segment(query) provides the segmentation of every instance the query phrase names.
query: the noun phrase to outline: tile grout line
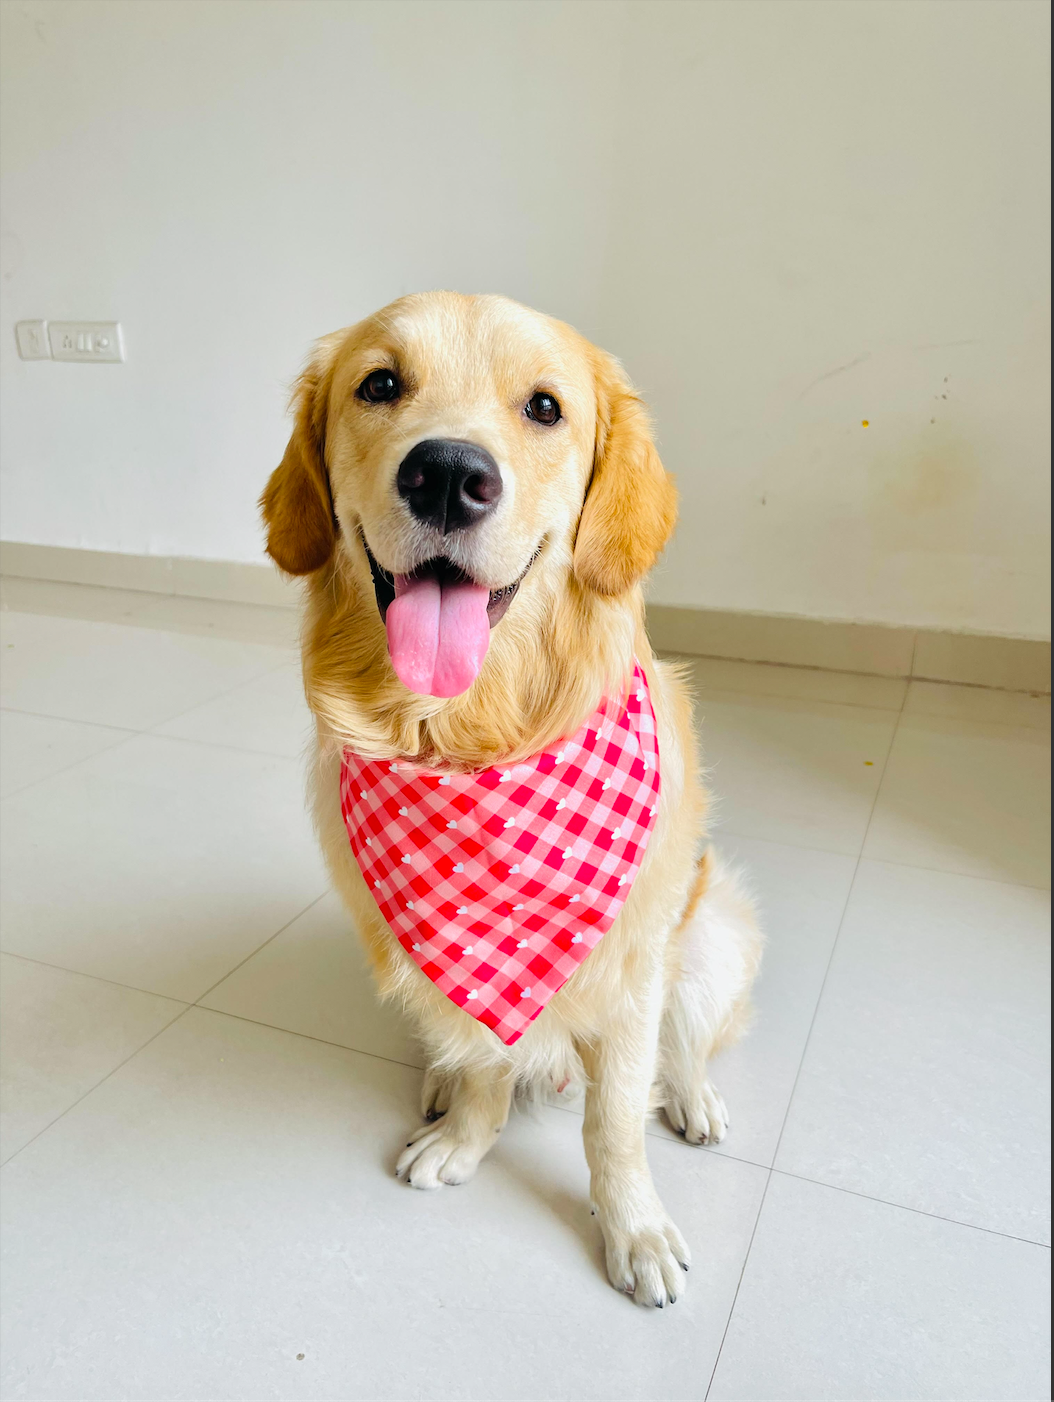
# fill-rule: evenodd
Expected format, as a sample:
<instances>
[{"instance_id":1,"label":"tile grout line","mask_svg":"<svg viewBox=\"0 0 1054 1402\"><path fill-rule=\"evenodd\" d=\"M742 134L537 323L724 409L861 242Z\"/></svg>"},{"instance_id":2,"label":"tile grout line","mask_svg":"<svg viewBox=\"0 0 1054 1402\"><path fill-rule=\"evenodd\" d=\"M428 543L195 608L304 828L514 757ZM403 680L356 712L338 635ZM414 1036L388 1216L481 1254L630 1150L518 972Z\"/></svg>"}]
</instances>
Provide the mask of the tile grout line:
<instances>
[{"instance_id":1,"label":"tile grout line","mask_svg":"<svg viewBox=\"0 0 1054 1402\"><path fill-rule=\"evenodd\" d=\"M174 714L157 721L154 726L146 728L140 733L153 735L157 733L157 727L169 724L182 718L191 712L203 706L215 703L243 687L259 681L270 674L287 666L288 662L282 662L268 667L203 700L197 702ZM169 630L157 630L169 632L170 636L180 637L185 635ZM157 738L182 738L161 735ZM264 643L259 646L270 646Z\"/></svg>"},{"instance_id":2,"label":"tile grout line","mask_svg":"<svg viewBox=\"0 0 1054 1402\"><path fill-rule=\"evenodd\" d=\"M735 1290L715 1357L713 1366L704 1394L704 1402L709 1398L724 1347L734 1314L739 1295L771 1182L774 1170L769 1167L754 1223L743 1259Z\"/></svg>"},{"instance_id":3,"label":"tile grout line","mask_svg":"<svg viewBox=\"0 0 1054 1402\"><path fill-rule=\"evenodd\" d=\"M68 723L78 724L94 728L127 731L134 734L141 733L133 727L113 725L107 722L91 721L62 716L57 716L8 705L2 705L0 709L0 715L7 714L28 716L39 719L52 720Z\"/></svg>"},{"instance_id":4,"label":"tile grout line","mask_svg":"<svg viewBox=\"0 0 1054 1402\"><path fill-rule=\"evenodd\" d=\"M92 754L76 760L60 769L36 779L4 796L3 803L98 757L131 742L132 739L146 737L160 740L202 745L209 748L220 749L236 754L246 754L287 761L301 758L264 750L247 749L220 742L164 734L157 728L180 719L196 709L222 699L243 686L247 686L285 667L287 663L280 663L190 706L184 710L157 722L155 726L147 728L114 725L107 722L90 721L77 717L56 715L7 706L0 708L0 712L9 712L39 719L91 726L99 729L122 730L124 734L112 744ZM58 615L42 615L53 618Z\"/></svg>"},{"instance_id":5,"label":"tile grout line","mask_svg":"<svg viewBox=\"0 0 1054 1402\"><path fill-rule=\"evenodd\" d=\"M201 1000L212 992L229 977L262 950L330 893L328 888L291 917L287 922L201 993L196 999L186 999L129 984L103 976L37 958L14 951L0 948L0 955L30 963L37 966L95 981L124 990L182 1005L184 1011L200 1005ZM256 1023L262 1026L275 1026L268 1023ZM326 1043L335 1046L344 1045L339 1043ZM307 1035L294 1032L290 1035ZM222 1011L215 1009L204 1009L208 1011ZM250 1022L255 1019L242 1019Z\"/></svg>"},{"instance_id":6,"label":"tile grout line","mask_svg":"<svg viewBox=\"0 0 1054 1402\"><path fill-rule=\"evenodd\" d=\"M857 856L827 963L817 996L795 1076L789 1095L751 1236L745 1253L741 1270L703 1401L709 1397L732 1320L773 1175L776 1171L776 1162L809 1046L856 882L867 836L878 800L907 699L906 687L889 740Z\"/></svg>"},{"instance_id":7,"label":"tile grout line","mask_svg":"<svg viewBox=\"0 0 1054 1402\"><path fill-rule=\"evenodd\" d=\"M16 1151L0 1163L0 1167L4 1167L18 1157L21 1153L71 1111L150 1045L158 1037L191 1011L199 1008L200 999L192 1003L183 1003L179 1011L155 1033L116 1065L75 1100L65 1107L62 1112L44 1126ZM324 892L301 911L235 967L240 967L268 944L304 913L318 903L328 893ZM61 966L45 964L41 961L17 955L9 957L24 958L28 962L74 974L80 977L92 978L94 975L86 975L74 970L66 969ZM133 989L126 985L116 983L110 980L98 980L129 991L147 994L147 990ZM204 997L233 973L233 968L200 996ZM200 1010L223 1016L238 1017L233 1014L226 1014L214 1009L201 1008ZM167 995L151 994L147 996L163 997ZM166 1001L175 1002L182 1000L167 999ZM303 1035L288 1032L287 1035ZM270 1024L253 1024L255 1025L270 1026ZM238 1020L247 1021L252 1020L239 1018ZM281 1031L287 1029L271 1029ZM369 1053L361 1053L367 1055L374 1055ZM388 1058L375 1058L385 1060Z\"/></svg>"},{"instance_id":8,"label":"tile grout line","mask_svg":"<svg viewBox=\"0 0 1054 1402\"><path fill-rule=\"evenodd\" d=\"M18 714L67 723L91 725L101 729L119 729L124 732L120 738L89 755L77 759L59 769L38 778L4 795L1 801L5 803L52 779L68 773L72 769L89 762L124 746L144 733L125 727L108 726L103 723L75 721L67 717L44 716L42 713L19 711ZM13 708L4 708L7 712Z\"/></svg>"},{"instance_id":9,"label":"tile grout line","mask_svg":"<svg viewBox=\"0 0 1054 1402\"><path fill-rule=\"evenodd\" d=\"M871 806L868 815L845 900L808 1029L794 1080L772 1158L772 1165L774 1169L813 1032L838 947L846 916L856 884L867 838L882 789L890 757L895 743L903 713L903 705L887 746Z\"/></svg>"},{"instance_id":10,"label":"tile grout line","mask_svg":"<svg viewBox=\"0 0 1054 1402\"><path fill-rule=\"evenodd\" d=\"M84 978L145 996L163 999L170 1002L182 1004L184 1010L195 1005L191 1000L178 998L134 985L130 985L101 975L86 973L82 970L72 968L10 950L0 949L0 956L15 959L59 972L67 973L75 977Z\"/></svg>"},{"instance_id":11,"label":"tile grout line","mask_svg":"<svg viewBox=\"0 0 1054 1402\"><path fill-rule=\"evenodd\" d=\"M983 1226L886 1199L818 1179L784 1170L773 1168L772 1173L833 1191L842 1193L884 1206L896 1211L903 1211L968 1230L974 1231L1050 1251L1050 1245L1046 1242Z\"/></svg>"},{"instance_id":12,"label":"tile grout line","mask_svg":"<svg viewBox=\"0 0 1054 1402\"><path fill-rule=\"evenodd\" d=\"M193 1005L184 1005L179 1012L143 1043L124 1058L100 1079L37 1132L24 1144L0 1164L1 1168L10 1164L43 1135L120 1070L137 1056L190 1011Z\"/></svg>"},{"instance_id":13,"label":"tile grout line","mask_svg":"<svg viewBox=\"0 0 1054 1402\"><path fill-rule=\"evenodd\" d=\"M290 928L295 922L312 909L330 893L331 889L328 885L323 892L293 916L281 927L217 980L214 984L206 989L192 1002L190 1006L199 1006L202 999L206 997L237 971L269 945L276 938Z\"/></svg>"},{"instance_id":14,"label":"tile grout line","mask_svg":"<svg viewBox=\"0 0 1054 1402\"><path fill-rule=\"evenodd\" d=\"M213 1015L230 1018L250 1025L309 1041L318 1045L327 1046L355 1056L361 1056L413 1071L420 1075L424 1075L424 1068L413 1063L409 1063L377 1053L335 1042L306 1033L294 1031L290 1029L217 1008L203 1007L198 1004L190 1004L185 1011L199 1010Z\"/></svg>"},{"instance_id":15,"label":"tile grout line","mask_svg":"<svg viewBox=\"0 0 1054 1402\"><path fill-rule=\"evenodd\" d=\"M187 999L126 983L100 975L33 957L14 951L0 948L0 953L5 957L18 959L43 967L104 983L124 990L183 1004L185 1009L198 1006L200 1001L293 924L297 920L331 892L326 890L291 917L287 922L201 993L196 999ZM273 1024L262 1023L258 1025L269 1026Z\"/></svg>"}]
</instances>

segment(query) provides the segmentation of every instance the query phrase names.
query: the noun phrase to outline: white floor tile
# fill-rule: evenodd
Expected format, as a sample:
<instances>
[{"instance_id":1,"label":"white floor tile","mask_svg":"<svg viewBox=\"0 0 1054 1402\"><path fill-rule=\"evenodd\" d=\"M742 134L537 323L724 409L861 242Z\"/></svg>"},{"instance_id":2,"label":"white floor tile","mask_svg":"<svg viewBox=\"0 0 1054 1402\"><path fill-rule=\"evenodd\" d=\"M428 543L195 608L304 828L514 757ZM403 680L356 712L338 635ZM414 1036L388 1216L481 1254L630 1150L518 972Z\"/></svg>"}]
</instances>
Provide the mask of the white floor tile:
<instances>
[{"instance_id":1,"label":"white floor tile","mask_svg":"<svg viewBox=\"0 0 1054 1402\"><path fill-rule=\"evenodd\" d=\"M330 892L203 998L202 1006L417 1067L422 1066L421 1053L405 1020L394 1007L379 1002L360 940L338 896Z\"/></svg>"},{"instance_id":2,"label":"white floor tile","mask_svg":"<svg viewBox=\"0 0 1054 1402\"><path fill-rule=\"evenodd\" d=\"M4 666L0 694L2 705L23 711L144 730L289 661L287 650L258 644L177 634L119 624L9 612L0 614L0 633Z\"/></svg>"},{"instance_id":3,"label":"white floor tile","mask_svg":"<svg viewBox=\"0 0 1054 1402\"><path fill-rule=\"evenodd\" d=\"M157 726L154 733L294 758L304 756L314 727L305 699L299 664L291 662Z\"/></svg>"},{"instance_id":4,"label":"white floor tile","mask_svg":"<svg viewBox=\"0 0 1054 1402\"><path fill-rule=\"evenodd\" d=\"M1044 891L865 861L857 876L777 1158L780 1169L930 1213L1035 1241L1049 1242L1049 899Z\"/></svg>"},{"instance_id":5,"label":"white floor tile","mask_svg":"<svg viewBox=\"0 0 1054 1402\"><path fill-rule=\"evenodd\" d=\"M8 1159L184 1010L183 1004L7 955L0 955L0 1158Z\"/></svg>"},{"instance_id":6,"label":"white floor tile","mask_svg":"<svg viewBox=\"0 0 1054 1402\"><path fill-rule=\"evenodd\" d=\"M153 736L139 736L4 801L3 810L3 947L7 951L188 1002L195 999L321 895L328 884L305 811L301 767L294 761Z\"/></svg>"},{"instance_id":7,"label":"white floor tile","mask_svg":"<svg viewBox=\"0 0 1054 1402\"><path fill-rule=\"evenodd\" d=\"M712 1062L712 1075L728 1106L731 1124L727 1139L715 1151L761 1164L771 1164L856 866L853 857L722 835L716 845L722 854L740 865L759 905L766 942L761 974L754 990L755 1025L743 1041ZM661 1118L654 1130L676 1137Z\"/></svg>"},{"instance_id":8,"label":"white floor tile","mask_svg":"<svg viewBox=\"0 0 1054 1402\"><path fill-rule=\"evenodd\" d=\"M917 1399L963 1402L1035 1402L1049 1395L1049 1253L1043 1248L942 1221L776 1174L771 1181L709 1397L711 1402L791 1402L907 1401Z\"/></svg>"},{"instance_id":9,"label":"white floor tile","mask_svg":"<svg viewBox=\"0 0 1054 1402\"><path fill-rule=\"evenodd\" d=\"M701 705L705 706L709 697L733 693L825 702L900 711L909 684L904 679L710 658L681 656L677 659L688 666Z\"/></svg>"},{"instance_id":10,"label":"white floor tile","mask_svg":"<svg viewBox=\"0 0 1054 1402\"><path fill-rule=\"evenodd\" d=\"M975 876L1050 887L1050 737L1037 730L915 714L902 717L886 769L864 850L865 857Z\"/></svg>"},{"instance_id":11,"label":"white floor tile","mask_svg":"<svg viewBox=\"0 0 1054 1402\"><path fill-rule=\"evenodd\" d=\"M1000 691L994 689L920 681L912 681L909 686L904 708L905 714L939 716L949 719L984 722L1051 731L1051 697L1026 693Z\"/></svg>"},{"instance_id":12,"label":"white floor tile","mask_svg":"<svg viewBox=\"0 0 1054 1402\"><path fill-rule=\"evenodd\" d=\"M660 1314L638 1310L604 1280L577 1120L552 1110L514 1118L472 1184L424 1195L393 1179L392 1166L406 1129L416 1122L418 1072L203 1010L190 1011L18 1156L4 1171L5 1297L9 1303L4 1395L55 1398L211 1398L661 1399L703 1396L741 1270L765 1180L763 1170L653 1141L650 1147L659 1190L697 1252L688 1290L674 1308Z\"/></svg>"},{"instance_id":13,"label":"white floor tile","mask_svg":"<svg viewBox=\"0 0 1054 1402\"><path fill-rule=\"evenodd\" d=\"M704 698L699 708L703 760L716 802L713 816L717 827L741 835L855 855L860 851L883 766L898 718L896 712L817 702L751 696Z\"/></svg>"},{"instance_id":14,"label":"white floor tile","mask_svg":"<svg viewBox=\"0 0 1054 1402\"><path fill-rule=\"evenodd\" d=\"M59 719L15 711L3 711L0 715L0 797L6 797L79 761L130 738L136 732L107 726Z\"/></svg>"}]
</instances>

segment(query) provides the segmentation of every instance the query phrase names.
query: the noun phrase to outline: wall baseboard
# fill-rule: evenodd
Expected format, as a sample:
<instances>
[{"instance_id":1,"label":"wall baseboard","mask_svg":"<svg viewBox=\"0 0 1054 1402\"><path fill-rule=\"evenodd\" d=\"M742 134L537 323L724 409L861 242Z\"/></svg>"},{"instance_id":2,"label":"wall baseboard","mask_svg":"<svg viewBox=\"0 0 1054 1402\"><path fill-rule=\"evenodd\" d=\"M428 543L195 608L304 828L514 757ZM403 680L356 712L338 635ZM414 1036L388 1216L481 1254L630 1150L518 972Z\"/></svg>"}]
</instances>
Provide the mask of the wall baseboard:
<instances>
[{"instance_id":1,"label":"wall baseboard","mask_svg":"<svg viewBox=\"0 0 1054 1402\"><path fill-rule=\"evenodd\" d=\"M1050 641L777 615L685 608L654 603L648 606L648 630L656 648L694 655L896 677L908 677L1046 694L1050 692ZM10 576L294 609L299 603L299 587L271 566L176 557L142 556L13 542L0 542L0 573Z\"/></svg>"}]
</instances>

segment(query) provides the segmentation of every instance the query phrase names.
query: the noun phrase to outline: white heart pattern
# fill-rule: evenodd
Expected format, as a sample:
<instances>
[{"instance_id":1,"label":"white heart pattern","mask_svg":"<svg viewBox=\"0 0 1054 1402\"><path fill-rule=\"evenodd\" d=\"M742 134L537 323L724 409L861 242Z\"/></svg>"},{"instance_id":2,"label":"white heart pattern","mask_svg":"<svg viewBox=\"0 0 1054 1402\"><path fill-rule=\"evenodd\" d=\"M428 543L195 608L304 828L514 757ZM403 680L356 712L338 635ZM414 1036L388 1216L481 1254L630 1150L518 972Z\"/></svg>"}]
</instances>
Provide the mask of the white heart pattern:
<instances>
[{"instance_id":1,"label":"white heart pattern","mask_svg":"<svg viewBox=\"0 0 1054 1402\"><path fill-rule=\"evenodd\" d=\"M556 806L558 812L567 806L566 799L561 798Z\"/></svg>"},{"instance_id":2,"label":"white heart pattern","mask_svg":"<svg viewBox=\"0 0 1054 1402\"><path fill-rule=\"evenodd\" d=\"M400 807L398 811L400 816L404 817L408 816L408 808L404 807Z\"/></svg>"},{"instance_id":3,"label":"white heart pattern","mask_svg":"<svg viewBox=\"0 0 1054 1402\"><path fill-rule=\"evenodd\" d=\"M562 856L562 860L566 860L570 859L573 855L573 850L570 846L564 849Z\"/></svg>"},{"instance_id":4,"label":"white heart pattern","mask_svg":"<svg viewBox=\"0 0 1054 1402\"><path fill-rule=\"evenodd\" d=\"M406 901L406 908L411 911L415 909L414 901Z\"/></svg>"},{"instance_id":5,"label":"white heart pattern","mask_svg":"<svg viewBox=\"0 0 1054 1402\"><path fill-rule=\"evenodd\" d=\"M463 947L462 954L468 956L473 954L474 950L474 946L470 945Z\"/></svg>"},{"instance_id":6,"label":"white heart pattern","mask_svg":"<svg viewBox=\"0 0 1054 1402\"><path fill-rule=\"evenodd\" d=\"M520 864L514 864L509 868L510 875L519 874L520 872Z\"/></svg>"},{"instance_id":7,"label":"white heart pattern","mask_svg":"<svg viewBox=\"0 0 1054 1402\"><path fill-rule=\"evenodd\" d=\"M517 948L523 948L528 947L529 941L525 939L518 942Z\"/></svg>"},{"instance_id":8,"label":"white heart pattern","mask_svg":"<svg viewBox=\"0 0 1054 1402\"><path fill-rule=\"evenodd\" d=\"M515 826L515 817L511 817L504 822L503 827L507 829Z\"/></svg>"},{"instance_id":9,"label":"white heart pattern","mask_svg":"<svg viewBox=\"0 0 1054 1402\"><path fill-rule=\"evenodd\" d=\"M512 778L512 774L510 770L505 770L500 776L498 782L503 783L510 781Z\"/></svg>"},{"instance_id":10,"label":"white heart pattern","mask_svg":"<svg viewBox=\"0 0 1054 1402\"><path fill-rule=\"evenodd\" d=\"M477 989L474 989L468 992L467 997L470 1000L474 1000L478 999L479 994Z\"/></svg>"},{"instance_id":11,"label":"white heart pattern","mask_svg":"<svg viewBox=\"0 0 1054 1402\"><path fill-rule=\"evenodd\" d=\"M572 938L572 944L578 944L582 942L583 938L582 933L576 933Z\"/></svg>"},{"instance_id":12,"label":"white heart pattern","mask_svg":"<svg viewBox=\"0 0 1054 1402\"><path fill-rule=\"evenodd\" d=\"M523 999L530 998L532 995L532 991L529 987L521 990L520 994L520 998Z\"/></svg>"},{"instance_id":13,"label":"white heart pattern","mask_svg":"<svg viewBox=\"0 0 1054 1402\"><path fill-rule=\"evenodd\" d=\"M458 825L456 820L451 820L446 825L448 830L457 829Z\"/></svg>"},{"instance_id":14,"label":"white heart pattern","mask_svg":"<svg viewBox=\"0 0 1054 1402\"><path fill-rule=\"evenodd\" d=\"M460 915L464 915L468 913L468 907L461 906L456 909L456 914Z\"/></svg>"},{"instance_id":15,"label":"white heart pattern","mask_svg":"<svg viewBox=\"0 0 1054 1402\"><path fill-rule=\"evenodd\" d=\"M581 898L579 894L573 894L569 899L569 903L576 903L580 902Z\"/></svg>"},{"instance_id":16,"label":"white heart pattern","mask_svg":"<svg viewBox=\"0 0 1054 1402\"><path fill-rule=\"evenodd\" d=\"M404 854L401 859L402 863L406 864L411 862L412 858L411 854Z\"/></svg>"},{"instance_id":17,"label":"white heart pattern","mask_svg":"<svg viewBox=\"0 0 1054 1402\"><path fill-rule=\"evenodd\" d=\"M464 867L463 863L458 863L453 866L453 873L460 873L464 872Z\"/></svg>"}]
</instances>

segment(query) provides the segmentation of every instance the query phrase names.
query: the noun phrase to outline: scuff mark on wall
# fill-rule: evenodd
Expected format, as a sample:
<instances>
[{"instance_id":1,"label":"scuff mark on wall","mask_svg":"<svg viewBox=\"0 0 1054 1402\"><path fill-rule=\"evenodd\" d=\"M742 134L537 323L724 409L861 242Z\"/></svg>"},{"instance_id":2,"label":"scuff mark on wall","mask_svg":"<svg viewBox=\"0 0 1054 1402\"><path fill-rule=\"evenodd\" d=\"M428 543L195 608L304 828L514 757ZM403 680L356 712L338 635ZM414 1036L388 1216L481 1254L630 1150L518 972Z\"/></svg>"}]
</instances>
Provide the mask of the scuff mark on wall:
<instances>
[{"instance_id":1,"label":"scuff mark on wall","mask_svg":"<svg viewBox=\"0 0 1054 1402\"><path fill-rule=\"evenodd\" d=\"M871 352L866 352L855 359L822 374L809 383L806 387L797 397L799 402L803 399L814 389L819 385L864 363L871 359Z\"/></svg>"}]
</instances>

